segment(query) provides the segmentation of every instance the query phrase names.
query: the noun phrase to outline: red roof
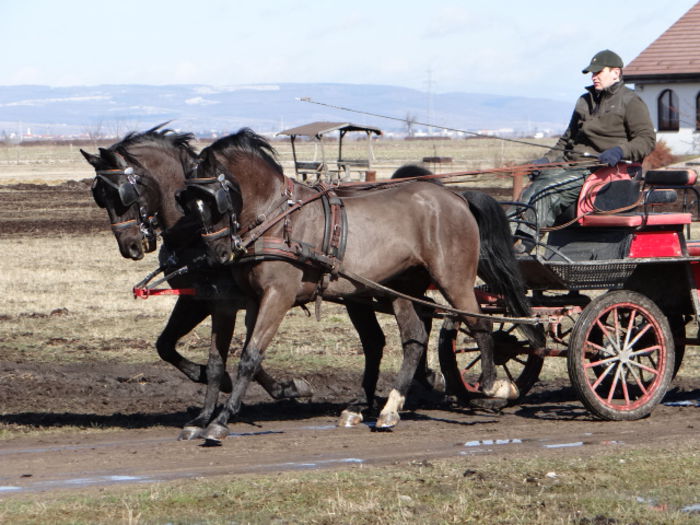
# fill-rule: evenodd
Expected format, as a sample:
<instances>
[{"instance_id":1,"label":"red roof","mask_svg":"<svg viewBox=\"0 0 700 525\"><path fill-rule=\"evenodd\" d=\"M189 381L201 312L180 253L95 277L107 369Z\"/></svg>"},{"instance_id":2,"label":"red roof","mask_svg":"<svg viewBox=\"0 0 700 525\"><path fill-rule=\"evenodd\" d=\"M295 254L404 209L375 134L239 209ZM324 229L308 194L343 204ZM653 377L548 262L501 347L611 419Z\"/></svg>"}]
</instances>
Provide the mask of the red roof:
<instances>
[{"instance_id":1,"label":"red roof","mask_svg":"<svg viewBox=\"0 0 700 525\"><path fill-rule=\"evenodd\" d=\"M627 81L643 80L652 77L700 77L700 0L675 23L624 68L624 76Z\"/></svg>"}]
</instances>

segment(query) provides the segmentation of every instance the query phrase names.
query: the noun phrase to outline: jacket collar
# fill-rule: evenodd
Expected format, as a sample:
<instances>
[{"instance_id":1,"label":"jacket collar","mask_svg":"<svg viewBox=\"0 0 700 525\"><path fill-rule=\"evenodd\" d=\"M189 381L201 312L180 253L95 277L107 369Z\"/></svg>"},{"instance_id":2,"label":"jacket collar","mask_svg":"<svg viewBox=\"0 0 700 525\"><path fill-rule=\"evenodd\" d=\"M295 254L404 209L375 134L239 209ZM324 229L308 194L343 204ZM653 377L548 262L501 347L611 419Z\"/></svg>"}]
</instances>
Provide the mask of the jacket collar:
<instances>
[{"instance_id":1,"label":"jacket collar","mask_svg":"<svg viewBox=\"0 0 700 525\"><path fill-rule=\"evenodd\" d=\"M593 85L587 86L585 89L596 99L604 97L609 96L617 92L624 86L624 82L621 80L606 88L599 92L595 89Z\"/></svg>"}]
</instances>

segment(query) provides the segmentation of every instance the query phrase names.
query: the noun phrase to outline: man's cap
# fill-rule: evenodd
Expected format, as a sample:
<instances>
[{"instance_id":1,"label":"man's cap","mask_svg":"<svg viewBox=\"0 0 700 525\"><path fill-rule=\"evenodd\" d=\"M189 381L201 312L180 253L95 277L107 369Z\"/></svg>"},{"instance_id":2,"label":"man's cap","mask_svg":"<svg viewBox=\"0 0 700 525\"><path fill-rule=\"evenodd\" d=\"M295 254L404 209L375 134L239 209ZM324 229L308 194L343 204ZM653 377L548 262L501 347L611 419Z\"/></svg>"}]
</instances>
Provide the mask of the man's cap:
<instances>
[{"instance_id":1,"label":"man's cap","mask_svg":"<svg viewBox=\"0 0 700 525\"><path fill-rule=\"evenodd\" d=\"M599 52L592 58L590 64L581 73L597 73L605 67L623 68L624 65L621 57L612 51L608 50L604 50Z\"/></svg>"}]
</instances>

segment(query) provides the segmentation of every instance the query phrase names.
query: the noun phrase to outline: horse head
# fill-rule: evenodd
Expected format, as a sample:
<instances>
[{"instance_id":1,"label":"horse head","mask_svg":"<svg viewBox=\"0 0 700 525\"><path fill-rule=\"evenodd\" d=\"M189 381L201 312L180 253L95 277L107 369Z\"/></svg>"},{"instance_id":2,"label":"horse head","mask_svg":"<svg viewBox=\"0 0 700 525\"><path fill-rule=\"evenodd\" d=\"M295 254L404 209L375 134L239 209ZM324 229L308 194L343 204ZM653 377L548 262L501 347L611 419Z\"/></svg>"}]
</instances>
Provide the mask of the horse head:
<instances>
[{"instance_id":1,"label":"horse head","mask_svg":"<svg viewBox=\"0 0 700 525\"><path fill-rule=\"evenodd\" d=\"M194 173L186 182L186 189L179 192L176 198L178 203L187 215L195 218L201 225L201 234L210 264L226 264L234 258L236 245L241 242L238 233L241 225L238 221L242 207L242 197L237 181L213 157L205 154Z\"/></svg>"},{"instance_id":2,"label":"horse head","mask_svg":"<svg viewBox=\"0 0 700 525\"><path fill-rule=\"evenodd\" d=\"M241 223L250 229L265 221L279 206L287 203L291 197L287 193L281 166L277 162L274 150L265 139L247 128L218 140L203 150L199 156L199 162L193 176L187 180L187 189L180 194L179 200L188 214L195 216L202 224L202 236L210 262L217 264L229 263L238 255L243 252Z\"/></svg>"},{"instance_id":3,"label":"horse head","mask_svg":"<svg viewBox=\"0 0 700 525\"><path fill-rule=\"evenodd\" d=\"M182 212L176 208L175 193L184 187L185 172L194 165L196 156L189 145L192 135L175 133L170 130L159 130L160 125L143 133L130 133L124 139L108 148L99 148L99 155L94 155L81 150L84 157L95 169L96 175L92 185L92 194L97 205L107 210L114 234L123 257L139 260L148 252L156 250L157 229L172 227L182 216Z\"/></svg>"}]
</instances>

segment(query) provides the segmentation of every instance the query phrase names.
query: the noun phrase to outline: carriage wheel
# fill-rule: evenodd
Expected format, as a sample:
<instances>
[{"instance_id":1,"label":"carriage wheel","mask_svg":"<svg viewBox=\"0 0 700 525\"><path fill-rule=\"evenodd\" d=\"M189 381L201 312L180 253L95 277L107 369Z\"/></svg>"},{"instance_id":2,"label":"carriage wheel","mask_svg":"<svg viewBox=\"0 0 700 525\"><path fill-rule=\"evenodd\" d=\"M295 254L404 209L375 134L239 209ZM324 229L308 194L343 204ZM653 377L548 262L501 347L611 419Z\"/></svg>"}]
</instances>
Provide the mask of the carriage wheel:
<instances>
[{"instance_id":1,"label":"carriage wheel","mask_svg":"<svg viewBox=\"0 0 700 525\"><path fill-rule=\"evenodd\" d=\"M664 396L672 379L674 364L673 336L667 319L658 307L648 298L636 292L621 290L605 294L593 300L583 311L572 331L567 362L570 379L582 403L595 415L605 420L634 420L647 416Z\"/></svg>"},{"instance_id":2,"label":"carriage wheel","mask_svg":"<svg viewBox=\"0 0 700 525\"><path fill-rule=\"evenodd\" d=\"M446 383L447 392L466 402L484 396L480 389L481 359L479 350L467 330L463 328L461 322L446 317L441 330L438 347L440 364ZM528 344L516 335L517 331L513 324L493 332L494 342L494 355L499 377L507 377L516 384L522 397L530 390L537 380L543 364L543 358L531 353Z\"/></svg>"}]
</instances>

